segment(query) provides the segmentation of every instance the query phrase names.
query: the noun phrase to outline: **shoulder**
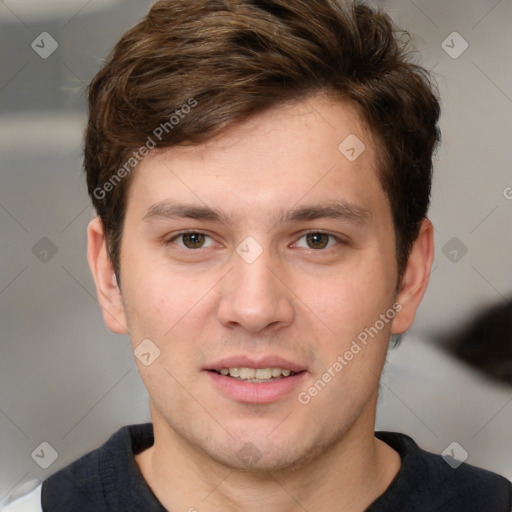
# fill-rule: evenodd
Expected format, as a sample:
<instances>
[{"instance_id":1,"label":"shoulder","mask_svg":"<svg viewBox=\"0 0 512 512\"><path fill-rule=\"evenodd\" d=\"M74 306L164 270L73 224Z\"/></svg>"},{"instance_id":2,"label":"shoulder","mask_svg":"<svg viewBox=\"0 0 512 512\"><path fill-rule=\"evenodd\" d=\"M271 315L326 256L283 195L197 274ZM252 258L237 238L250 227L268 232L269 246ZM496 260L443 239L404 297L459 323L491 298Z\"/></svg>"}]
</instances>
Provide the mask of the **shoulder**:
<instances>
[{"instance_id":1,"label":"shoulder","mask_svg":"<svg viewBox=\"0 0 512 512\"><path fill-rule=\"evenodd\" d=\"M0 512L40 512L44 510L57 511L75 510L74 503L80 503L84 506L90 506L90 497L101 495L101 479L98 474L100 448L87 454L55 473L31 490L17 489L7 505L0 509ZM76 507L77 511L83 509Z\"/></svg>"},{"instance_id":2,"label":"shoulder","mask_svg":"<svg viewBox=\"0 0 512 512\"><path fill-rule=\"evenodd\" d=\"M100 447L86 454L49 477L42 483L42 504L45 511L68 511L79 512L83 510L109 510L116 500L119 493L126 485L121 480L123 474L133 472L134 454L147 445L152 443L153 437L152 424L142 424L123 427L116 432Z\"/></svg>"},{"instance_id":3,"label":"shoulder","mask_svg":"<svg viewBox=\"0 0 512 512\"><path fill-rule=\"evenodd\" d=\"M393 447L402 456L402 467L395 480L390 487L389 491L399 494L407 491L410 500L419 505L412 510L425 510L420 506L429 502L428 511L456 512L460 510L467 512L489 510L496 512L512 512L512 483L498 474L457 461L455 457L448 457L435 454L423 450L409 437L403 434L384 432L378 432L377 437Z\"/></svg>"},{"instance_id":4,"label":"shoulder","mask_svg":"<svg viewBox=\"0 0 512 512\"><path fill-rule=\"evenodd\" d=\"M65 512L69 511L78 512L94 510L98 512L111 509L122 510L116 502L121 490L130 487L121 475L133 473L135 464L133 455L153 443L153 433L152 424L147 424L126 426L118 430L100 447L84 455L67 466L61 469L43 481L31 481L16 490L6 505L0 508L0 512Z\"/></svg>"}]
</instances>

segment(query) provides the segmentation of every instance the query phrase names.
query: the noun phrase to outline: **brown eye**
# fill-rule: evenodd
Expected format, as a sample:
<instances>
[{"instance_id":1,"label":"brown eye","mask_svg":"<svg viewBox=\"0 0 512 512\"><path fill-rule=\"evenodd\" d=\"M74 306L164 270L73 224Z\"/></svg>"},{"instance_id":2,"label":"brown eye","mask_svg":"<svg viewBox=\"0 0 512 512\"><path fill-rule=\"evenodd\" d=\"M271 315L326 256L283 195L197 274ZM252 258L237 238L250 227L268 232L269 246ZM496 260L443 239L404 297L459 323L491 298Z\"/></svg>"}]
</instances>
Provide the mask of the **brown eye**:
<instances>
[{"instance_id":1,"label":"brown eye","mask_svg":"<svg viewBox=\"0 0 512 512\"><path fill-rule=\"evenodd\" d=\"M309 233L306 237L307 244L309 248L314 249L322 249L326 248L329 243L330 235L323 233Z\"/></svg>"},{"instance_id":2,"label":"brown eye","mask_svg":"<svg viewBox=\"0 0 512 512\"><path fill-rule=\"evenodd\" d=\"M186 233L181 236L183 244L186 248L193 249L197 249L203 247L206 239L205 235L201 233Z\"/></svg>"}]
</instances>

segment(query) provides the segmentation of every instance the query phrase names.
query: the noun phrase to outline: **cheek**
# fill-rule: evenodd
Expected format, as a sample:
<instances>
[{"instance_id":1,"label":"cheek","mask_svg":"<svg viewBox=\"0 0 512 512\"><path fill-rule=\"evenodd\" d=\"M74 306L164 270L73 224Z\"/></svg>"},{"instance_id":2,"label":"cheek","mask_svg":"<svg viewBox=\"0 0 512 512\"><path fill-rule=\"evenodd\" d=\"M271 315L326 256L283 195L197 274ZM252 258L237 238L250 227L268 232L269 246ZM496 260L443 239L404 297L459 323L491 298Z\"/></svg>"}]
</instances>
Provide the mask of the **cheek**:
<instances>
[{"instance_id":1,"label":"cheek","mask_svg":"<svg viewBox=\"0 0 512 512\"><path fill-rule=\"evenodd\" d=\"M157 343L163 340L167 331L172 328L175 321L174 317L178 314L177 309L176 299L171 293L167 293L166 288L161 288L161 284L153 283L151 279L146 279L135 286L131 286L126 290L124 294L127 307L127 312L130 334L134 343L138 337L147 337L156 341Z\"/></svg>"},{"instance_id":2,"label":"cheek","mask_svg":"<svg viewBox=\"0 0 512 512\"><path fill-rule=\"evenodd\" d=\"M209 281L205 283L190 273L186 275L168 267L165 263L152 261L141 253L137 260L132 260L126 268L123 277L123 295L125 299L129 321L130 333L147 337L152 337L164 341L170 337L173 331L180 328L182 323L191 315L193 316L207 290Z\"/></svg>"},{"instance_id":3,"label":"cheek","mask_svg":"<svg viewBox=\"0 0 512 512\"><path fill-rule=\"evenodd\" d=\"M302 289L300 296L306 298L305 303L328 328L337 340L351 341L359 332L375 323L380 314L384 314L393 302L394 292L394 282L386 272L386 267L381 258L372 258L365 261L361 261L356 264L329 274L321 279L309 278L307 284Z\"/></svg>"},{"instance_id":4,"label":"cheek","mask_svg":"<svg viewBox=\"0 0 512 512\"><path fill-rule=\"evenodd\" d=\"M385 272L385 267L382 262L374 261L371 266L361 265L357 271L353 268L333 276L320 287L315 294L316 304L319 320L313 328L313 335L317 334L323 323L329 326L329 332L325 336L317 337L318 360L312 377L313 385L307 392L317 393L314 383L320 382L320 389L326 381L326 392L319 392L315 402L319 408L332 407L333 414L346 419L346 415L355 414L374 393L377 388L380 373L387 349L392 322L395 313L392 309L394 284ZM381 320L381 315L388 313L387 321Z\"/></svg>"}]
</instances>

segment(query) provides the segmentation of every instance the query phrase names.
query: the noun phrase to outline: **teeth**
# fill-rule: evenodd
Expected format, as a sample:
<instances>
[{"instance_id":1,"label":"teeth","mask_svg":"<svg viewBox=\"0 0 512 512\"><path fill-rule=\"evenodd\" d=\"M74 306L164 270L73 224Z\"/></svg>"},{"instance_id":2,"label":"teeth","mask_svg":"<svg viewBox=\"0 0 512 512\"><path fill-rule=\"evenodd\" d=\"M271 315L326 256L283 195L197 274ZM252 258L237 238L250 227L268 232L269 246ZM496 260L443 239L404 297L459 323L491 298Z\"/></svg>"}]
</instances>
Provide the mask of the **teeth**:
<instances>
[{"instance_id":1,"label":"teeth","mask_svg":"<svg viewBox=\"0 0 512 512\"><path fill-rule=\"evenodd\" d=\"M231 367L229 368L223 368L218 371L219 374L236 378L243 380L254 381L265 381L274 378L278 378L287 377L294 374L291 370L274 367L262 368L257 369L244 367L239 368L237 367Z\"/></svg>"},{"instance_id":2,"label":"teeth","mask_svg":"<svg viewBox=\"0 0 512 512\"><path fill-rule=\"evenodd\" d=\"M281 376L281 369L279 368L273 368L271 369L272 377L277 377Z\"/></svg>"},{"instance_id":3,"label":"teeth","mask_svg":"<svg viewBox=\"0 0 512 512\"><path fill-rule=\"evenodd\" d=\"M255 378L261 380L266 380L271 378L272 376L272 369L270 368L266 368L262 369L257 369L255 372Z\"/></svg>"},{"instance_id":4,"label":"teeth","mask_svg":"<svg viewBox=\"0 0 512 512\"><path fill-rule=\"evenodd\" d=\"M239 375L240 378L244 380L253 379L255 378L256 371L254 369L248 368L240 368ZM231 375L231 370L230 373Z\"/></svg>"}]
</instances>

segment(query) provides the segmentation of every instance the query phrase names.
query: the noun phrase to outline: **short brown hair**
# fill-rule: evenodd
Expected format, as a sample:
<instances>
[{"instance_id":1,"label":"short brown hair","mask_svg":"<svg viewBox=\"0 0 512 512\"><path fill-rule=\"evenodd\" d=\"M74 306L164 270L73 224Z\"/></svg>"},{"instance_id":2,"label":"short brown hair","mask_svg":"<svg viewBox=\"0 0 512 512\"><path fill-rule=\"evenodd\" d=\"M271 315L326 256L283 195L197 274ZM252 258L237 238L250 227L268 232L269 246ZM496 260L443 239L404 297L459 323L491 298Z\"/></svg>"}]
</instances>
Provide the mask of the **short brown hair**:
<instances>
[{"instance_id":1,"label":"short brown hair","mask_svg":"<svg viewBox=\"0 0 512 512\"><path fill-rule=\"evenodd\" d=\"M362 3L345 0L160 0L154 4L146 17L122 37L89 87L89 119L85 141L85 168L89 193L104 226L110 259L119 278L119 253L131 171L150 148L202 143L216 135L229 125L269 108L325 90L355 107L378 144L380 180L390 202L395 228L398 273L402 275L409 253L429 206L432 174L432 155L439 138L437 126L440 108L429 74L410 59L406 34L395 30L389 16Z\"/></svg>"}]
</instances>

